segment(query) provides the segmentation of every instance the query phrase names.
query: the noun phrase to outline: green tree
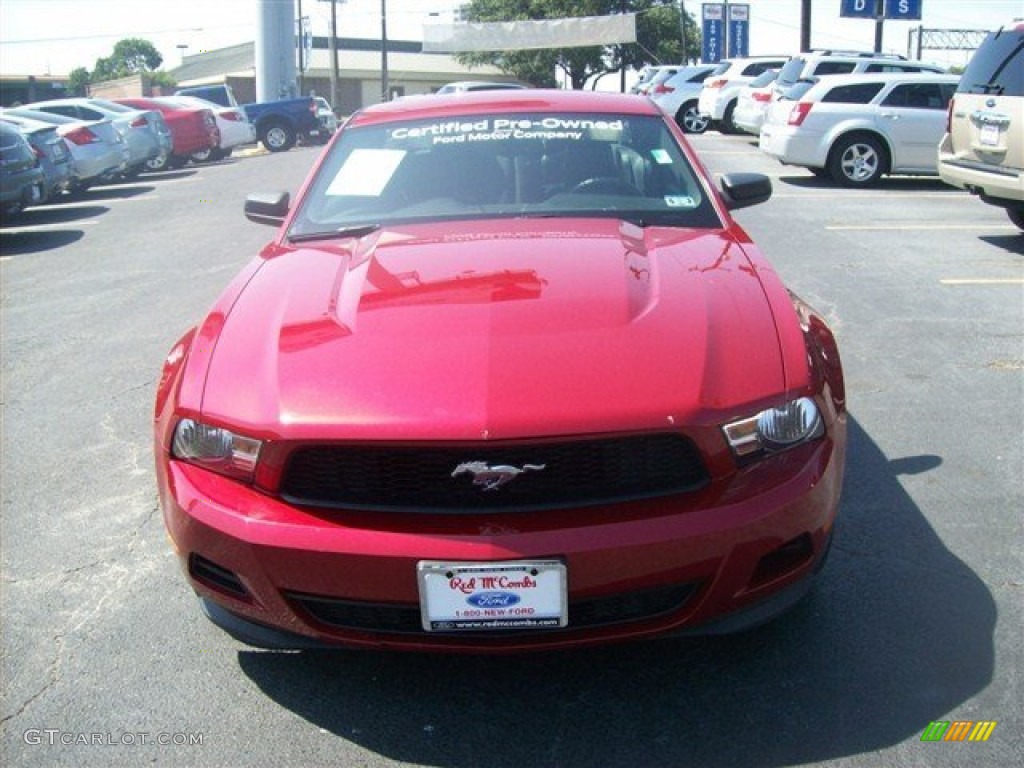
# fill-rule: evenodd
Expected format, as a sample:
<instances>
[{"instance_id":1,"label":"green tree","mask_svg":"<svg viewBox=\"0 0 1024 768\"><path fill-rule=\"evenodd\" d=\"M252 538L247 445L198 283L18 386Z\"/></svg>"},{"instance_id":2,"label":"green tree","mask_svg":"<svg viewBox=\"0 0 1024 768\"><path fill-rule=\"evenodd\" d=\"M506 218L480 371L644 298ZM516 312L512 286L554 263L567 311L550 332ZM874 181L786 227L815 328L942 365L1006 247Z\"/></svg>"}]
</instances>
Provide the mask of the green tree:
<instances>
[{"instance_id":1,"label":"green tree","mask_svg":"<svg viewBox=\"0 0 1024 768\"><path fill-rule=\"evenodd\" d=\"M68 83L68 90L71 95L85 97L88 93L88 87L91 82L91 77L89 71L84 67L79 67L69 72Z\"/></svg>"},{"instance_id":2,"label":"green tree","mask_svg":"<svg viewBox=\"0 0 1024 768\"><path fill-rule=\"evenodd\" d=\"M115 44L112 54L108 57L97 59L92 75L92 81L97 82L131 76L135 74L154 72L163 62L162 56L153 44L146 40L138 38L125 38Z\"/></svg>"},{"instance_id":3,"label":"green tree","mask_svg":"<svg viewBox=\"0 0 1024 768\"><path fill-rule=\"evenodd\" d=\"M555 69L562 71L575 89L582 89L588 81L596 82L605 75L653 63L680 62L684 60L680 36L680 12L677 0L471 0L463 8L463 19L472 22L487 22L555 19L559 18L610 15L627 11L637 13L637 43L618 46L597 46L541 50L474 52L456 54L456 59L466 66L493 65L523 81L539 86L555 85ZM687 58L695 58L700 49L699 32L693 17L686 13Z\"/></svg>"}]
</instances>

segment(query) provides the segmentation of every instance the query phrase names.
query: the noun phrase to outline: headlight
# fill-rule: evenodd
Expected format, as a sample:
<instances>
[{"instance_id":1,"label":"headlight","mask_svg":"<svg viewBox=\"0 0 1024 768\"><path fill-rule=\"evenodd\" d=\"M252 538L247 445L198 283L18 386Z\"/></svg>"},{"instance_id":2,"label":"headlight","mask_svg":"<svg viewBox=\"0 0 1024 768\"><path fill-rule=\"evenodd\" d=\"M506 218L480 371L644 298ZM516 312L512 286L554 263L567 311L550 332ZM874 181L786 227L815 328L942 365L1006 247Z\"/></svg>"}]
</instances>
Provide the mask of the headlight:
<instances>
[{"instance_id":1,"label":"headlight","mask_svg":"<svg viewBox=\"0 0 1024 768\"><path fill-rule=\"evenodd\" d=\"M770 408L751 417L727 424L722 428L736 458L752 458L757 454L783 450L819 437L824 433L824 425L819 410L812 399L803 397L776 408Z\"/></svg>"},{"instance_id":2,"label":"headlight","mask_svg":"<svg viewBox=\"0 0 1024 768\"><path fill-rule=\"evenodd\" d=\"M183 419L177 424L172 443L172 453L174 457L199 465L216 472L249 482L253 479L262 442L254 439L238 435L226 429L212 426L190 419Z\"/></svg>"}]
</instances>

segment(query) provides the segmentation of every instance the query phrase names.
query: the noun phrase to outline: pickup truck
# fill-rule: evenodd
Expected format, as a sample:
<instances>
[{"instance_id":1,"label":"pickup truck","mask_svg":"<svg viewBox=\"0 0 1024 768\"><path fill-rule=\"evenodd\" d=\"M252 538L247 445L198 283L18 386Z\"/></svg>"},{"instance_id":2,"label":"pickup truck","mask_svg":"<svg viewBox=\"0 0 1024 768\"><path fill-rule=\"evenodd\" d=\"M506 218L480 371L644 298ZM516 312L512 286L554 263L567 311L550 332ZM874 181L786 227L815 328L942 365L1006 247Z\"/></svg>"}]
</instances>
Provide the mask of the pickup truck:
<instances>
[{"instance_id":1,"label":"pickup truck","mask_svg":"<svg viewBox=\"0 0 1024 768\"><path fill-rule=\"evenodd\" d=\"M287 151L300 139L310 143L324 143L330 135L331 131L318 116L318 107L315 97L306 97L238 105L230 85L217 85L188 87L177 90L175 95L186 95L204 99L224 106L242 109L254 126L260 142L271 152Z\"/></svg>"}]
</instances>

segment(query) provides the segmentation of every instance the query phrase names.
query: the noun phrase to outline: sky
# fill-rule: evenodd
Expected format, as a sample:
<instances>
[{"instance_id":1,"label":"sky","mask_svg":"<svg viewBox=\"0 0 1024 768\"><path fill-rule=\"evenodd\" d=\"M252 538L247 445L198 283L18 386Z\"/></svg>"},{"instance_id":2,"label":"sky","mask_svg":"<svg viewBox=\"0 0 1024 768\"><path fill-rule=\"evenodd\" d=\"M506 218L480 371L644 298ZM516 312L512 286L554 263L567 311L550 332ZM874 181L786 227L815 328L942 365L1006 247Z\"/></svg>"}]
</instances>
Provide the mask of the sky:
<instances>
[{"instance_id":1,"label":"sky","mask_svg":"<svg viewBox=\"0 0 1024 768\"><path fill-rule=\"evenodd\" d=\"M165 70L179 65L182 56L254 40L258 0L0 0L0 73L8 75L42 74L63 75L80 66L93 70L97 58L108 56L117 40L137 36L151 41L163 55ZM991 29L1024 14L1024 0L922 0L922 22L885 22L883 49L907 55L908 31L920 24L929 29ZM750 55L798 52L800 0L745 0L750 7ZM839 18L840 0L812 0L812 46L873 49L874 21ZM461 0L386 0L388 39L422 40L422 24L431 21L450 22ZM339 36L379 39L381 28L381 0L338 0ZM330 3L324 0L263 0L301 4L302 14L310 16L314 35L326 35L329 29ZM947 66L967 63L968 52L925 51L921 58ZM686 11L699 20L701 1L682 0Z\"/></svg>"}]
</instances>

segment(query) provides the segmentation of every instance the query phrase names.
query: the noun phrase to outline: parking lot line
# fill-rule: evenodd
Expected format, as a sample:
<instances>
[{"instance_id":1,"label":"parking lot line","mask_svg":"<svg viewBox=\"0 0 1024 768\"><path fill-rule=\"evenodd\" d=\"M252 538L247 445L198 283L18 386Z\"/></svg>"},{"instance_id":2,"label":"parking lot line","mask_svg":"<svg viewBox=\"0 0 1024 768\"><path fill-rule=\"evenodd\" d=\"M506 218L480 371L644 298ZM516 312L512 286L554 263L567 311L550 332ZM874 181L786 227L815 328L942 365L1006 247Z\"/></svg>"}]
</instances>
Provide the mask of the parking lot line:
<instances>
[{"instance_id":1,"label":"parking lot line","mask_svg":"<svg viewBox=\"0 0 1024 768\"><path fill-rule=\"evenodd\" d=\"M866 225L844 224L826 225L825 230L830 231L885 231L918 230L999 230L1017 231L1017 227L1012 225L976 223L966 224L916 223L894 222L890 224Z\"/></svg>"},{"instance_id":2,"label":"parking lot line","mask_svg":"<svg viewBox=\"0 0 1024 768\"><path fill-rule=\"evenodd\" d=\"M1024 278L948 278L939 280L941 284L954 286L959 285L1024 285Z\"/></svg>"}]
</instances>

